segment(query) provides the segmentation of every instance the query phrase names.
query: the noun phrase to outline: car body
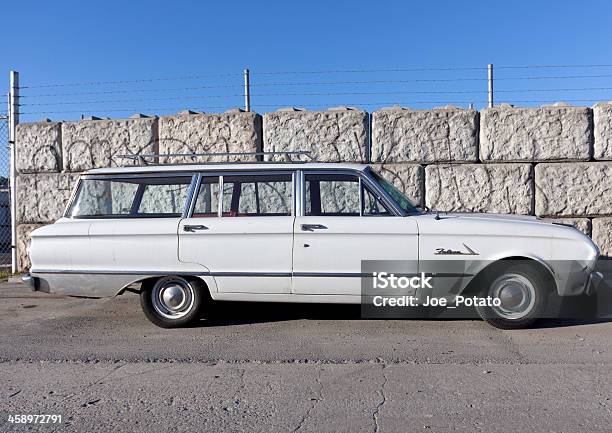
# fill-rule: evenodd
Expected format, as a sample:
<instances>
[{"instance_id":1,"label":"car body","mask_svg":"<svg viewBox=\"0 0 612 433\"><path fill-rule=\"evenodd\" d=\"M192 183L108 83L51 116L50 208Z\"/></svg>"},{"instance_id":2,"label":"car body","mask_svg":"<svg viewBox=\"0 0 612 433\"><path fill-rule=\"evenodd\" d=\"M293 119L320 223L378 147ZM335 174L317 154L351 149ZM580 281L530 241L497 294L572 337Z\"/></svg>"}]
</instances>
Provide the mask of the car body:
<instances>
[{"instance_id":1,"label":"car body","mask_svg":"<svg viewBox=\"0 0 612 433\"><path fill-rule=\"evenodd\" d=\"M28 279L36 290L80 296L112 297L139 283L152 284L170 278L153 299L172 321L166 301L195 302L193 294L185 298L184 281L191 281L214 300L291 302L362 303L363 261L404 261L410 273L433 272L428 266L451 265L453 261L474 259L469 272L458 276L451 291L436 294L451 298L464 291L493 264L512 259L527 261L551 282L553 291L560 296L574 296L592 292L600 275L593 271L600 252L592 240L575 228L552 223L529 216L433 212L417 208L368 165L331 163L211 163L207 164L157 165L95 169L82 174L62 219L33 231L29 254L33 265Z\"/></svg>"}]
</instances>

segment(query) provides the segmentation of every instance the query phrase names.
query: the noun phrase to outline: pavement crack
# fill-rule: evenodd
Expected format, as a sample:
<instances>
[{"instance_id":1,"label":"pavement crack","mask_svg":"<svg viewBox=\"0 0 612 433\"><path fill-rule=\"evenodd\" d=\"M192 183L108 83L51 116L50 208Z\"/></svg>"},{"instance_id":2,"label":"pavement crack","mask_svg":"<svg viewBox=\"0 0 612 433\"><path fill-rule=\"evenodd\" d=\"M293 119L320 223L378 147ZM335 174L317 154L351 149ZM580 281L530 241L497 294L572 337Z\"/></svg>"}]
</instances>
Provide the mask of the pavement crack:
<instances>
[{"instance_id":1,"label":"pavement crack","mask_svg":"<svg viewBox=\"0 0 612 433\"><path fill-rule=\"evenodd\" d=\"M129 364L126 362L114 368L100 379L94 381L86 386L80 390L81 393L95 385L105 384L104 383L107 379L120 369L124 367Z\"/></svg>"},{"instance_id":2,"label":"pavement crack","mask_svg":"<svg viewBox=\"0 0 612 433\"><path fill-rule=\"evenodd\" d=\"M323 393L323 385L321 381L321 376L324 369L320 368L316 378L316 382L319 386L317 396L310 399L312 403L303 416L300 421L298 425L292 432L295 433L302 429L306 421L319 403L320 401L324 400Z\"/></svg>"},{"instance_id":3,"label":"pavement crack","mask_svg":"<svg viewBox=\"0 0 612 433\"><path fill-rule=\"evenodd\" d=\"M381 372L383 379L379 392L381 399L377 405L372 415L372 417L374 424L374 433L378 433L380 431L380 427L378 421L379 416L381 411L387 400L385 393L385 387L388 381L388 379L385 373L385 370L387 366L386 364L382 364Z\"/></svg>"}]
</instances>

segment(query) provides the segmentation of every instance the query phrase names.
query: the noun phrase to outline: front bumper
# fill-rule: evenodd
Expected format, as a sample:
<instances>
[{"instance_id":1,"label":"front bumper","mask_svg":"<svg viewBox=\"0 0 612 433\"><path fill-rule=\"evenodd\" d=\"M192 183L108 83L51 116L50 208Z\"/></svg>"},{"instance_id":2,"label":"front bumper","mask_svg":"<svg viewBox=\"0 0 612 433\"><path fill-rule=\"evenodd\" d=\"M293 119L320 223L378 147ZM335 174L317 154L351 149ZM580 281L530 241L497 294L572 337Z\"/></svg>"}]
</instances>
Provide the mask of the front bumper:
<instances>
[{"instance_id":1,"label":"front bumper","mask_svg":"<svg viewBox=\"0 0 612 433\"><path fill-rule=\"evenodd\" d=\"M594 271L590 273L585 289L585 294L590 296L591 295L598 291L602 284L604 279L603 274L600 272Z\"/></svg>"}]
</instances>

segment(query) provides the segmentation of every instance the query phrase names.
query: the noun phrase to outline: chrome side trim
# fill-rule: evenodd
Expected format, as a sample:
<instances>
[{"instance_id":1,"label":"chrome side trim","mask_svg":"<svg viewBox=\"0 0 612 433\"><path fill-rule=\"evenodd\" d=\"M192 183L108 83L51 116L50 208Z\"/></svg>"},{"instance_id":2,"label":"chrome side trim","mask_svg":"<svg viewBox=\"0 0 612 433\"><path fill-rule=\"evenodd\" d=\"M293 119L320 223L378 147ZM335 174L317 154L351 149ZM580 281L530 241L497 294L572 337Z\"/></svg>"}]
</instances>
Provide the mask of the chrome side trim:
<instances>
[{"instance_id":1,"label":"chrome side trim","mask_svg":"<svg viewBox=\"0 0 612 433\"><path fill-rule=\"evenodd\" d=\"M373 277L372 273L347 272L343 273L325 272L225 272L204 271L200 272L172 271L125 271L103 270L37 270L32 270L32 274L79 274L102 275L140 275L144 276L151 275L204 275L216 277L318 277L329 277L350 278ZM426 276L439 277L453 277L457 278L474 276L474 274L468 273L425 273ZM408 276L406 277L420 276L420 273L395 273L396 276Z\"/></svg>"},{"instance_id":2,"label":"chrome side trim","mask_svg":"<svg viewBox=\"0 0 612 433\"><path fill-rule=\"evenodd\" d=\"M295 277L337 277L360 278L364 277L366 278L373 277L373 273L341 273L307 272L298 272L291 274ZM475 274L466 273L424 273L425 276L438 277L454 277L454 278L471 277ZM410 277L421 276L421 273L394 273L395 276L402 277Z\"/></svg>"},{"instance_id":3,"label":"chrome side trim","mask_svg":"<svg viewBox=\"0 0 612 433\"><path fill-rule=\"evenodd\" d=\"M209 272L196 272L174 271L125 271L103 270L64 270L32 269L30 274L66 274L77 275L81 274L88 275L138 275L142 276L155 275L209 275Z\"/></svg>"}]
</instances>

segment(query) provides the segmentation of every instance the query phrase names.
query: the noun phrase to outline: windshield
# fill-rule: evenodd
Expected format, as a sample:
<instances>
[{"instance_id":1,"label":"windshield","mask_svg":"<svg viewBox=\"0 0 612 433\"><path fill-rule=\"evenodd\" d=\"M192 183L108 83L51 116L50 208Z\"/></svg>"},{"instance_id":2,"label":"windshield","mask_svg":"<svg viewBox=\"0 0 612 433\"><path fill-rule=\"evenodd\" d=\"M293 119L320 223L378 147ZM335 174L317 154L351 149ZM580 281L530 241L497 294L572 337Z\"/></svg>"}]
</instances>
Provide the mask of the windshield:
<instances>
[{"instance_id":1,"label":"windshield","mask_svg":"<svg viewBox=\"0 0 612 433\"><path fill-rule=\"evenodd\" d=\"M409 214L420 213L416 206L401 192L391 183L385 179L378 173L369 167L369 172L380 187L386 191L400 208Z\"/></svg>"}]
</instances>

